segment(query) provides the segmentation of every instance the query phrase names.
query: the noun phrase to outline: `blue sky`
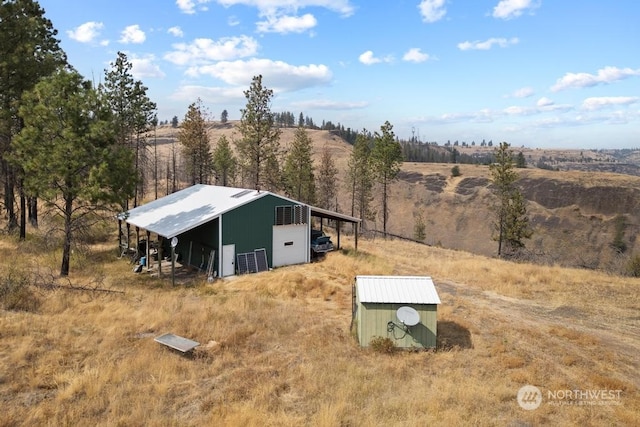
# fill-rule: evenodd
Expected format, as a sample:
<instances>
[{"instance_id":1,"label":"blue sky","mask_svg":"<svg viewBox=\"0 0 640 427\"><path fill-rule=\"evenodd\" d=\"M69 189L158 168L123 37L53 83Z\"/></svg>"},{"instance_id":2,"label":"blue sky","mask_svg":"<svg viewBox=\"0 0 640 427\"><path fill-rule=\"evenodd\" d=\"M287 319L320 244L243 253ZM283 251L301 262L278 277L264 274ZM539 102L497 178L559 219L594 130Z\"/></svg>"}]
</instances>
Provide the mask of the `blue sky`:
<instances>
[{"instance_id":1,"label":"blue sky","mask_svg":"<svg viewBox=\"0 0 640 427\"><path fill-rule=\"evenodd\" d=\"M253 75L263 74L263 85L274 90L272 112L289 111L311 117L318 125L324 120L360 130L378 131L385 121L392 123L395 134L403 138L418 137L423 141L508 142L514 147L585 148L640 148L640 3L636 0L603 1L497 0L43 0L39 2L56 29L69 61L84 77L99 81L121 50L133 65L133 75L148 87L148 95L158 106L158 120L183 119L189 105L199 98L216 121L225 108L231 120L239 119Z\"/></svg>"}]
</instances>

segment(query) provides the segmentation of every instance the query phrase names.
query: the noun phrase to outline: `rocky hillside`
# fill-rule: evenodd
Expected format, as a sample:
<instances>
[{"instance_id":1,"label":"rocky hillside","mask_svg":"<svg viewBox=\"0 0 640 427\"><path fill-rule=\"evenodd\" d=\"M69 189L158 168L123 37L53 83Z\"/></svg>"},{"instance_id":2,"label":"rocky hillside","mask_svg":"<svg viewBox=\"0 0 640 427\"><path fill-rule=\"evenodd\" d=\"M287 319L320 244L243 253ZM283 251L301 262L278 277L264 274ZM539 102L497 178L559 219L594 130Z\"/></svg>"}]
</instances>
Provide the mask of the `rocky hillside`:
<instances>
[{"instance_id":1,"label":"rocky hillside","mask_svg":"<svg viewBox=\"0 0 640 427\"><path fill-rule=\"evenodd\" d=\"M623 271L631 255L640 254L640 244L636 240L640 226L640 177L634 174L638 166L613 157L610 153L578 150L537 150L515 148L516 152L524 150L529 167L517 170L520 176L519 185L526 199L534 234L531 240L527 241L527 257L536 262L618 271ZM426 223L426 244L492 256L497 252L497 244L492 239L493 206L495 202L491 191L487 165L459 165L461 176L451 177L452 164L408 163L403 164L398 180L393 184L387 232L412 239L417 216L421 213ZM351 146L338 137L326 131L313 130L308 132L314 143L317 158L324 147L330 150L341 173L340 193L338 199L338 211L350 214L350 199L344 180ZM210 126L209 135L213 146L223 134L230 140L239 136L233 124ZM165 128L157 136L165 156L177 136L177 129ZM292 141L295 129L283 129L281 141L284 147ZM382 229L381 213L375 221L368 221L364 227L370 231ZM531 166L542 158L553 163L555 170L541 169ZM628 249L621 254L612 247L617 235ZM632 174L606 172L612 168ZM374 207L380 212L378 201Z\"/></svg>"}]
</instances>

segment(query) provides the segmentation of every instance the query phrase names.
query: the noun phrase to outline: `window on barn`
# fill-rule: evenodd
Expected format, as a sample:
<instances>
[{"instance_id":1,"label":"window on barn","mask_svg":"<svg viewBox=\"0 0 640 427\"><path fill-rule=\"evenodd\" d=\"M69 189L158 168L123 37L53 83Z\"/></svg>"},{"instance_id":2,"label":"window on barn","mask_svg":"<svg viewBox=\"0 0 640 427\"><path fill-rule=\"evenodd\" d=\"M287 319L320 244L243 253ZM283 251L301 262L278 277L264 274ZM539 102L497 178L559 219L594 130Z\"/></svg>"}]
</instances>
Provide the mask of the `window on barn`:
<instances>
[{"instance_id":1,"label":"window on barn","mask_svg":"<svg viewBox=\"0 0 640 427\"><path fill-rule=\"evenodd\" d=\"M306 224L308 221L307 208L303 205L285 205L283 206L276 206L275 226L276 225Z\"/></svg>"}]
</instances>

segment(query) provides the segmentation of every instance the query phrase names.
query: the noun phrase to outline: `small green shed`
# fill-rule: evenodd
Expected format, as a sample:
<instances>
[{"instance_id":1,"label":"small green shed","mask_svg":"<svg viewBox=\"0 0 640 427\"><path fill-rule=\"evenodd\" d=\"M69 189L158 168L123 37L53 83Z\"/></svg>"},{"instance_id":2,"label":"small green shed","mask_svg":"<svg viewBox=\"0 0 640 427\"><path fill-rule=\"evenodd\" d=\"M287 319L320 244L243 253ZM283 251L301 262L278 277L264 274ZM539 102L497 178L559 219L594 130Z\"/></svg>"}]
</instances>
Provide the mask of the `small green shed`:
<instances>
[{"instance_id":1,"label":"small green shed","mask_svg":"<svg viewBox=\"0 0 640 427\"><path fill-rule=\"evenodd\" d=\"M368 347L372 339L376 337L390 338L398 348L432 348L436 347L437 329L437 305L441 303L431 277L425 276L356 276L353 288L353 318L359 343L363 347Z\"/></svg>"}]
</instances>

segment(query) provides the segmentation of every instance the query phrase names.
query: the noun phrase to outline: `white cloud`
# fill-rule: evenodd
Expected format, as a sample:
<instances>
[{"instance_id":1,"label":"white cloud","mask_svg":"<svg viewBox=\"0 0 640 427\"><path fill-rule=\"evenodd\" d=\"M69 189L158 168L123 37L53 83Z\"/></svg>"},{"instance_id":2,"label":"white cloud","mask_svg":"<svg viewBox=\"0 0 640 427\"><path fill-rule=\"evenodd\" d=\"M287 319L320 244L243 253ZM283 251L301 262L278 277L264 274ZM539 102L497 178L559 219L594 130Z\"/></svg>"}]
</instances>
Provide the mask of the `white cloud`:
<instances>
[{"instance_id":1,"label":"white cloud","mask_svg":"<svg viewBox=\"0 0 640 427\"><path fill-rule=\"evenodd\" d=\"M502 0L494 7L492 15L494 18L505 19L505 20L518 17L522 15L524 11L528 9L532 10L540 6L538 2L531 0Z\"/></svg>"},{"instance_id":2,"label":"white cloud","mask_svg":"<svg viewBox=\"0 0 640 427\"><path fill-rule=\"evenodd\" d=\"M586 110L597 110L611 106L624 105L628 105L638 103L640 99L639 97L591 97L584 100L582 104L582 108Z\"/></svg>"},{"instance_id":3,"label":"white cloud","mask_svg":"<svg viewBox=\"0 0 640 427\"><path fill-rule=\"evenodd\" d=\"M197 8L201 11L206 11L207 9L206 4L212 0L176 0L176 4L182 13L189 14L195 14Z\"/></svg>"},{"instance_id":4,"label":"white cloud","mask_svg":"<svg viewBox=\"0 0 640 427\"><path fill-rule=\"evenodd\" d=\"M133 56L132 55L129 59L132 65L132 75L138 79L149 78L164 78L165 74L155 62L155 56L151 55L141 57Z\"/></svg>"},{"instance_id":5,"label":"white cloud","mask_svg":"<svg viewBox=\"0 0 640 427\"><path fill-rule=\"evenodd\" d=\"M295 14L299 10L308 7L322 7L339 13L344 16L348 16L352 15L354 11L354 7L350 4L349 0L260 0L215 0L224 7L230 7L236 5L243 5L257 8L262 16L277 15L291 13Z\"/></svg>"},{"instance_id":6,"label":"white cloud","mask_svg":"<svg viewBox=\"0 0 640 427\"><path fill-rule=\"evenodd\" d=\"M176 37L180 37L180 38L184 36L184 34L182 30L179 26L175 26L170 28L166 31L170 34Z\"/></svg>"},{"instance_id":7,"label":"white cloud","mask_svg":"<svg viewBox=\"0 0 640 427\"><path fill-rule=\"evenodd\" d=\"M250 85L253 76L260 74L263 76L263 81L266 86L278 92L292 91L315 86L327 84L331 81L332 74L327 66L313 64L301 66L296 66L280 61L274 61L267 59L251 59L247 61L240 60L234 61L222 61L214 64L192 67L187 71L187 75L195 77L202 75L207 75L221 80L230 85L242 86L246 87Z\"/></svg>"},{"instance_id":8,"label":"white cloud","mask_svg":"<svg viewBox=\"0 0 640 427\"><path fill-rule=\"evenodd\" d=\"M446 14L446 10L444 6L445 0L422 0L418 6L424 22L431 23L435 22L443 18Z\"/></svg>"},{"instance_id":9,"label":"white cloud","mask_svg":"<svg viewBox=\"0 0 640 427\"><path fill-rule=\"evenodd\" d=\"M384 62L389 63L393 61L393 59L391 56L387 56L383 58L379 58L374 56L373 52L370 50L363 53L359 56L359 61L364 64L367 65L372 65L378 63Z\"/></svg>"},{"instance_id":10,"label":"white cloud","mask_svg":"<svg viewBox=\"0 0 640 427\"><path fill-rule=\"evenodd\" d=\"M140 29L139 25L130 25L125 28L121 33L121 37L119 41L120 43L127 44L133 43L134 44L140 44L144 42L146 38L145 32Z\"/></svg>"},{"instance_id":11,"label":"white cloud","mask_svg":"<svg viewBox=\"0 0 640 427\"><path fill-rule=\"evenodd\" d=\"M182 85L176 89L176 91L169 97L174 100L185 101L191 103L195 99L199 98L205 101L214 102L224 100L225 102L230 101L240 101L245 100L244 93L245 88L239 86L227 88L215 87L210 87L195 85Z\"/></svg>"},{"instance_id":12,"label":"white cloud","mask_svg":"<svg viewBox=\"0 0 640 427\"><path fill-rule=\"evenodd\" d=\"M430 57L428 54L421 52L421 48L412 48L404 54L403 59L405 61L419 63L427 61Z\"/></svg>"},{"instance_id":13,"label":"white cloud","mask_svg":"<svg viewBox=\"0 0 640 427\"><path fill-rule=\"evenodd\" d=\"M526 98L532 96L534 93L534 89L530 87L523 87L516 90L511 94L510 93L510 97L517 98Z\"/></svg>"},{"instance_id":14,"label":"white cloud","mask_svg":"<svg viewBox=\"0 0 640 427\"><path fill-rule=\"evenodd\" d=\"M553 105L554 105L554 101L546 97L543 97L539 99L536 104L539 107L547 107Z\"/></svg>"},{"instance_id":15,"label":"white cloud","mask_svg":"<svg viewBox=\"0 0 640 427\"><path fill-rule=\"evenodd\" d=\"M377 58L374 57L373 52L370 50L363 53L359 56L359 61L362 63L366 65L370 65L381 62L381 59Z\"/></svg>"},{"instance_id":16,"label":"white cloud","mask_svg":"<svg viewBox=\"0 0 640 427\"><path fill-rule=\"evenodd\" d=\"M344 102L325 100L311 100L307 101L303 101L297 102L292 103L293 106L298 107L304 110L318 109L327 110L349 110L366 108L370 104L364 101L350 102Z\"/></svg>"},{"instance_id":17,"label":"white cloud","mask_svg":"<svg viewBox=\"0 0 640 427\"><path fill-rule=\"evenodd\" d=\"M318 22L312 14L306 14L300 17L296 16L268 16L266 20L257 23L257 28L258 32L272 32L285 34L288 33L301 33L316 26Z\"/></svg>"},{"instance_id":18,"label":"white cloud","mask_svg":"<svg viewBox=\"0 0 640 427\"><path fill-rule=\"evenodd\" d=\"M537 110L533 108L529 107L517 106L511 106L504 109L503 112L508 115L513 116L520 116L529 115L537 113Z\"/></svg>"},{"instance_id":19,"label":"white cloud","mask_svg":"<svg viewBox=\"0 0 640 427\"><path fill-rule=\"evenodd\" d=\"M72 30L67 31L67 35L72 39L79 42L84 43L92 43L95 39L99 37L100 31L104 26L102 22L89 21L79 26Z\"/></svg>"},{"instance_id":20,"label":"white cloud","mask_svg":"<svg viewBox=\"0 0 640 427\"><path fill-rule=\"evenodd\" d=\"M189 44L185 43L177 43L172 46L174 50L164 55L164 59L178 65L196 64L211 61L229 60L237 58L252 56L256 54L258 48L258 44L256 40L247 36L241 36L237 37L228 37L215 41L210 39L202 38L196 39Z\"/></svg>"},{"instance_id":21,"label":"white cloud","mask_svg":"<svg viewBox=\"0 0 640 427\"><path fill-rule=\"evenodd\" d=\"M633 76L640 76L640 69L636 69L626 68L622 69L615 67L608 66L599 70L596 75L585 73L567 73L561 78L556 81L556 84L551 87L551 90L555 92L570 88L578 88L589 87L601 84L607 84Z\"/></svg>"},{"instance_id":22,"label":"white cloud","mask_svg":"<svg viewBox=\"0 0 640 427\"><path fill-rule=\"evenodd\" d=\"M514 37L510 39L502 38L491 38L484 41L475 41L471 42L467 41L459 43L457 46L459 49L464 51L469 50L487 50L491 49L495 45L504 48L518 43L519 39Z\"/></svg>"}]
</instances>

